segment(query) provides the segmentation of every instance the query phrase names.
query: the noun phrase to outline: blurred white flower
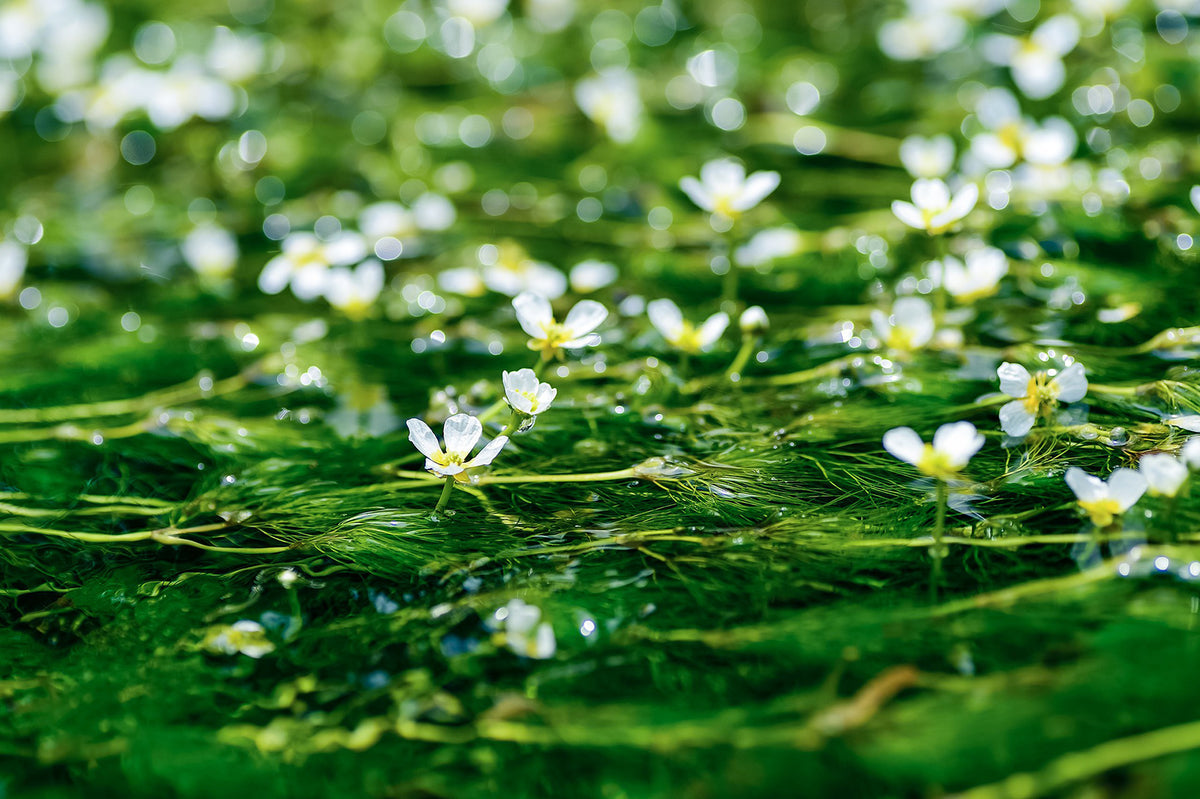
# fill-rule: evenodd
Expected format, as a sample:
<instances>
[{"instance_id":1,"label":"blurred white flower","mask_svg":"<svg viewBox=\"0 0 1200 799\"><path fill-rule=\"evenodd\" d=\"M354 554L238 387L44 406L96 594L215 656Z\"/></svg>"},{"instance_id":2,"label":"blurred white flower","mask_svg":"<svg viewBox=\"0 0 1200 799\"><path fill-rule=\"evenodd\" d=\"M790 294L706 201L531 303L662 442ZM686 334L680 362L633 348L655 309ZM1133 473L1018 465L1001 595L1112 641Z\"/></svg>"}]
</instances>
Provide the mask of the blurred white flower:
<instances>
[{"instance_id":1,"label":"blurred white flower","mask_svg":"<svg viewBox=\"0 0 1200 799\"><path fill-rule=\"evenodd\" d=\"M495 613L494 617L503 627L506 645L516 654L535 659L548 659L554 656L556 649L556 642L552 627L547 622L541 621L541 609L518 599L513 599Z\"/></svg>"},{"instance_id":2,"label":"blurred white flower","mask_svg":"<svg viewBox=\"0 0 1200 799\"><path fill-rule=\"evenodd\" d=\"M470 22L476 29L484 27L499 19L505 12L510 0L443 0L446 10L450 15L460 17Z\"/></svg>"},{"instance_id":3,"label":"blurred white flower","mask_svg":"<svg viewBox=\"0 0 1200 799\"><path fill-rule=\"evenodd\" d=\"M265 58L265 49L259 36L252 32L235 31L223 26L217 26L213 32L213 38L205 57L208 68L216 75L226 81L233 83L242 83L257 75L262 68Z\"/></svg>"},{"instance_id":4,"label":"blurred white flower","mask_svg":"<svg viewBox=\"0 0 1200 799\"><path fill-rule=\"evenodd\" d=\"M440 447L436 437L428 425L420 418L412 418L407 421L411 441L415 448L426 456L425 468L438 476L453 477L460 481L466 481L465 470L490 464L508 442L507 436L498 436L482 448L473 459L470 454L482 435L482 424L477 418L465 413L460 413L447 418L443 427L445 451Z\"/></svg>"},{"instance_id":5,"label":"blurred white flower","mask_svg":"<svg viewBox=\"0 0 1200 799\"><path fill-rule=\"evenodd\" d=\"M1076 12L1083 16L1099 17L1103 19L1111 19L1117 17L1129 5L1129 0L1071 0Z\"/></svg>"},{"instance_id":6,"label":"blurred white flower","mask_svg":"<svg viewBox=\"0 0 1200 799\"><path fill-rule=\"evenodd\" d=\"M594 123L603 128L609 137L618 143L627 143L635 138L640 128L642 119L642 105L635 76L629 70L622 68L609 68L601 71L598 75L579 80L575 85L574 94L576 102L580 108Z\"/></svg>"},{"instance_id":7,"label":"blurred white flower","mask_svg":"<svg viewBox=\"0 0 1200 799\"><path fill-rule=\"evenodd\" d=\"M437 278L438 286L445 291L467 297L480 297L486 292L487 288L479 269L475 267L466 266L447 269L438 273Z\"/></svg>"},{"instance_id":8,"label":"blurred white flower","mask_svg":"<svg viewBox=\"0 0 1200 799\"><path fill-rule=\"evenodd\" d=\"M960 16L934 10L916 11L898 19L887 20L878 29L878 43L882 52L893 60L907 61L927 59L953 49L965 40L969 27Z\"/></svg>"},{"instance_id":9,"label":"blurred white flower","mask_svg":"<svg viewBox=\"0 0 1200 799\"><path fill-rule=\"evenodd\" d=\"M887 348L905 352L910 352L921 348L930 342L934 335L935 325L931 306L927 301L919 297L903 297L895 301L890 316L877 308L871 311L871 319L874 332Z\"/></svg>"},{"instance_id":10,"label":"blurred white flower","mask_svg":"<svg viewBox=\"0 0 1200 799\"><path fill-rule=\"evenodd\" d=\"M507 403L514 411L527 416L535 416L547 410L557 395L557 390L545 382L540 382L534 370L527 367L513 372L503 371L502 376L502 383Z\"/></svg>"},{"instance_id":11,"label":"blurred white flower","mask_svg":"<svg viewBox=\"0 0 1200 799\"><path fill-rule=\"evenodd\" d=\"M412 211L414 220L418 228L423 231L439 232L449 229L456 220L456 210L452 202L443 195L430 192L420 195L412 205Z\"/></svg>"},{"instance_id":12,"label":"blurred white flower","mask_svg":"<svg viewBox=\"0 0 1200 799\"><path fill-rule=\"evenodd\" d=\"M1061 88L1065 79L1065 68L1062 58L1075 48L1080 36L1079 22L1069 14L1059 14L1043 22L1028 37L1017 37L1000 34L987 35L982 41L982 52L990 62L1009 67L1014 81L1023 94L1032 99L1042 99L1050 96Z\"/></svg>"},{"instance_id":13,"label":"blurred white flower","mask_svg":"<svg viewBox=\"0 0 1200 799\"><path fill-rule=\"evenodd\" d=\"M605 287L615 282L619 275L617 267L612 263L595 260L585 260L572 267L569 273L569 282L572 290L578 293L589 293Z\"/></svg>"},{"instance_id":14,"label":"blurred white flower","mask_svg":"<svg viewBox=\"0 0 1200 799\"><path fill-rule=\"evenodd\" d=\"M531 258L522 246L510 241L504 241L489 250L495 259L482 264L482 278L487 287L493 291L512 297L525 292L535 293L552 300L562 296L567 288L567 277L558 269L547 263Z\"/></svg>"},{"instance_id":15,"label":"blurred white flower","mask_svg":"<svg viewBox=\"0 0 1200 799\"><path fill-rule=\"evenodd\" d=\"M383 266L377 259L367 259L353 269L343 266L330 268L325 278L323 293L330 305L343 313L352 320L361 320L367 316L383 288L385 276Z\"/></svg>"},{"instance_id":16,"label":"blurred white flower","mask_svg":"<svg viewBox=\"0 0 1200 799\"><path fill-rule=\"evenodd\" d=\"M198 58L191 56L184 56L179 59L165 72L149 72L150 83L145 89L144 108L151 122L161 130L171 130L196 117L211 121L227 118L236 107L236 98L232 89L225 81L207 74Z\"/></svg>"},{"instance_id":17,"label":"blurred white flower","mask_svg":"<svg viewBox=\"0 0 1200 799\"><path fill-rule=\"evenodd\" d=\"M744 212L754 207L779 186L780 174L772 171L759 171L747 176L744 166L734 159L719 159L706 162L700 170L700 180L690 176L680 179L680 187L697 206L722 220L734 221Z\"/></svg>"},{"instance_id":18,"label":"blurred white flower","mask_svg":"<svg viewBox=\"0 0 1200 799\"><path fill-rule=\"evenodd\" d=\"M1184 462L1169 454L1163 453L1153 453L1144 456L1139 460L1138 469L1145 479L1149 493L1153 496L1175 497L1180 491L1189 477L1188 467Z\"/></svg>"},{"instance_id":19,"label":"blurred white flower","mask_svg":"<svg viewBox=\"0 0 1200 799\"><path fill-rule=\"evenodd\" d=\"M955 155L955 145L950 136L942 134L927 138L914 135L906 137L900 144L899 155L904 168L915 178L941 178L946 176L953 167Z\"/></svg>"},{"instance_id":20,"label":"blurred white flower","mask_svg":"<svg viewBox=\"0 0 1200 799\"><path fill-rule=\"evenodd\" d=\"M907 427L893 428L884 434L882 442L885 449L896 458L917 467L921 473L939 480L948 481L957 479L970 460L985 443L985 439L970 422L963 421L940 426L934 435L932 443L926 444L913 429Z\"/></svg>"},{"instance_id":21,"label":"blurred white flower","mask_svg":"<svg viewBox=\"0 0 1200 799\"><path fill-rule=\"evenodd\" d=\"M1004 361L997 370L1002 393L1017 398L1001 407L999 414L1002 429L1008 435L1018 437L1026 435L1039 417L1049 416L1057 407L1059 402L1071 403L1081 400L1087 395L1088 383L1083 365L1076 361L1052 377L1047 371L1040 371L1032 375L1024 366Z\"/></svg>"},{"instance_id":22,"label":"blurred white flower","mask_svg":"<svg viewBox=\"0 0 1200 799\"><path fill-rule=\"evenodd\" d=\"M1180 451L1180 460L1192 471L1200 471L1200 435L1189 439L1183 446Z\"/></svg>"},{"instance_id":23,"label":"blurred white flower","mask_svg":"<svg viewBox=\"0 0 1200 799\"><path fill-rule=\"evenodd\" d=\"M239 620L233 624L211 628L204 641L205 648L215 653L231 655L241 654L254 659L258 659L275 650L275 646L269 639L263 626L257 622L249 620Z\"/></svg>"},{"instance_id":24,"label":"blurred white flower","mask_svg":"<svg viewBox=\"0 0 1200 799\"><path fill-rule=\"evenodd\" d=\"M750 335L760 335L769 329L769 319L764 309L760 306L750 306L743 311L738 320L739 328L743 334Z\"/></svg>"},{"instance_id":25,"label":"blurred white flower","mask_svg":"<svg viewBox=\"0 0 1200 799\"><path fill-rule=\"evenodd\" d=\"M359 214L359 228L366 240L368 247L384 260L391 261L406 254L413 255L409 245L419 233L413 213L398 202L387 201L371 204L362 209Z\"/></svg>"},{"instance_id":26,"label":"blurred white flower","mask_svg":"<svg viewBox=\"0 0 1200 799\"><path fill-rule=\"evenodd\" d=\"M14 241L0 240L0 300L10 300L15 296L24 276L27 264L27 251L22 245Z\"/></svg>"},{"instance_id":27,"label":"blurred white flower","mask_svg":"<svg viewBox=\"0 0 1200 799\"><path fill-rule=\"evenodd\" d=\"M708 350L719 340L729 323L729 316L723 312L714 313L698 327L685 320L679 307L669 299L658 299L648 303L646 310L652 324L670 345L688 354L695 354Z\"/></svg>"},{"instance_id":28,"label":"blurred white flower","mask_svg":"<svg viewBox=\"0 0 1200 799\"><path fill-rule=\"evenodd\" d=\"M892 203L892 209L897 218L908 226L926 231L932 236L946 231L966 217L974 207L978 199L978 185L968 182L952 196L945 182L935 179L916 179L911 190L912 203L897 200Z\"/></svg>"},{"instance_id":29,"label":"blurred white flower","mask_svg":"<svg viewBox=\"0 0 1200 799\"><path fill-rule=\"evenodd\" d=\"M307 301L320 296L325 289L327 273L331 266L344 266L361 261L367 254L366 244L360 234L344 231L325 241L310 232L295 232L284 238L281 254L268 261L259 277L258 283L260 290L267 294L277 294L290 285L294 294L300 299Z\"/></svg>"},{"instance_id":30,"label":"blurred white flower","mask_svg":"<svg viewBox=\"0 0 1200 799\"><path fill-rule=\"evenodd\" d=\"M528 346L531 350L540 351L545 359L551 357L563 349L574 349L599 344L599 336L592 332L607 318L608 312L603 305L592 300L582 300L571 309L562 323L555 322L550 301L542 295L524 292L512 300L520 326L531 337Z\"/></svg>"},{"instance_id":31,"label":"blurred white flower","mask_svg":"<svg viewBox=\"0 0 1200 799\"><path fill-rule=\"evenodd\" d=\"M204 280L210 282L219 282L229 277L236 265L239 255L236 239L229 231L215 224L202 224L193 229L185 238L181 245L181 253L186 263Z\"/></svg>"},{"instance_id":32,"label":"blurred white flower","mask_svg":"<svg viewBox=\"0 0 1200 799\"><path fill-rule=\"evenodd\" d=\"M1077 467L1071 467L1066 471L1065 480L1076 496L1078 505L1088 514L1093 524L1101 528L1110 526L1117 517L1133 506L1141 497L1147 489L1146 479L1136 471L1126 468L1117 468L1106 481L1089 474Z\"/></svg>"},{"instance_id":33,"label":"blurred white flower","mask_svg":"<svg viewBox=\"0 0 1200 799\"><path fill-rule=\"evenodd\" d=\"M735 263L749 267L760 267L774 260L795 255L801 251L804 239L796 229L784 227L763 229L754 234L748 242L735 249L734 257Z\"/></svg>"},{"instance_id":34,"label":"blurred white flower","mask_svg":"<svg viewBox=\"0 0 1200 799\"><path fill-rule=\"evenodd\" d=\"M959 303L968 304L996 293L1001 279L1008 271L1008 259L1002 250L988 246L982 246L967 251L964 263L951 255L930 264L930 272L935 284L940 285Z\"/></svg>"},{"instance_id":35,"label":"blurred white flower","mask_svg":"<svg viewBox=\"0 0 1200 799\"><path fill-rule=\"evenodd\" d=\"M1043 165L1057 165L1065 163L1075 152L1078 141L1077 134L1069 122L1059 117L1046 118L1040 125L1030 118L1023 117L1017 99L1006 89L994 88L984 92L976 106L976 115L985 129L971 138L971 155L986 169L1008 168L1020 160Z\"/></svg>"}]
</instances>

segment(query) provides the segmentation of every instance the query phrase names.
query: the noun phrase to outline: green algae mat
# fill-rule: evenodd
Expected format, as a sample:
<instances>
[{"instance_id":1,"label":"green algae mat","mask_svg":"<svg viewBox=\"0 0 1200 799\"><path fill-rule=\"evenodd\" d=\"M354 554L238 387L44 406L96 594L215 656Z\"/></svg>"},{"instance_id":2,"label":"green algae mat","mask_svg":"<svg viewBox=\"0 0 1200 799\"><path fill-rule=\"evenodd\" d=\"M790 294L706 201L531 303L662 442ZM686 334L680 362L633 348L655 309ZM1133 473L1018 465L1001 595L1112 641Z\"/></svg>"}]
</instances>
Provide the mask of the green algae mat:
<instances>
[{"instance_id":1,"label":"green algae mat","mask_svg":"<svg viewBox=\"0 0 1200 799\"><path fill-rule=\"evenodd\" d=\"M0 797L952 797L998 799L1197 796L1200 774L1200 497L1188 488L1200 466L1200 342L1199 5L1191 0L971 0L600 3L583 0L195 1L5 0L0 18Z\"/></svg>"}]
</instances>

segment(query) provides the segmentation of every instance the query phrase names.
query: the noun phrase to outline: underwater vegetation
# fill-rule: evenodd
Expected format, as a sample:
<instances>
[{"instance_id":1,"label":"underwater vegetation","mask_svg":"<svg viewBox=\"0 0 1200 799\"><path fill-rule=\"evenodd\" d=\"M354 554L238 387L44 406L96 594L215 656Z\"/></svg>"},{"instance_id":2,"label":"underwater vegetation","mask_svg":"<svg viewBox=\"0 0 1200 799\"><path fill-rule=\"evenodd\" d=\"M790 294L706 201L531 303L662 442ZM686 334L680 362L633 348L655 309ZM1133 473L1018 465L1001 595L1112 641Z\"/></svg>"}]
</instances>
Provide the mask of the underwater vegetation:
<instances>
[{"instance_id":1,"label":"underwater vegetation","mask_svg":"<svg viewBox=\"0 0 1200 799\"><path fill-rule=\"evenodd\" d=\"M261 0L0 0L0 796L25 797L958 797L1193 797L1200 782L1200 263L1200 4L1191 0L676 1L412 0L350 4Z\"/></svg>"}]
</instances>

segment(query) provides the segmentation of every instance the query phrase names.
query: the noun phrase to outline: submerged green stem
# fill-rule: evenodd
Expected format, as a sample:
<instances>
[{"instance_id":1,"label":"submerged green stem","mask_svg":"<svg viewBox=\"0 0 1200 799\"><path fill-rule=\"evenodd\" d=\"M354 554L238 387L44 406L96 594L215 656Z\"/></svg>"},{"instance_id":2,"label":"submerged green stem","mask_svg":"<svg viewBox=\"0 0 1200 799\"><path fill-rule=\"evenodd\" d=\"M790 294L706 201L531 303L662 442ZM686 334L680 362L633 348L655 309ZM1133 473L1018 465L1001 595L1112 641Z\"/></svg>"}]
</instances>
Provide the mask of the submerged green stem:
<instances>
[{"instance_id":1,"label":"submerged green stem","mask_svg":"<svg viewBox=\"0 0 1200 799\"><path fill-rule=\"evenodd\" d=\"M931 588L931 597L936 601L939 586L943 578L943 560L945 553L943 542L948 501L948 487L945 481L939 480L937 484L936 497L936 516L933 536L934 540Z\"/></svg>"},{"instance_id":2,"label":"submerged green stem","mask_svg":"<svg viewBox=\"0 0 1200 799\"><path fill-rule=\"evenodd\" d=\"M440 520L448 505L455 486L455 477L449 476L444 479L444 486L437 504L430 518L434 521Z\"/></svg>"}]
</instances>

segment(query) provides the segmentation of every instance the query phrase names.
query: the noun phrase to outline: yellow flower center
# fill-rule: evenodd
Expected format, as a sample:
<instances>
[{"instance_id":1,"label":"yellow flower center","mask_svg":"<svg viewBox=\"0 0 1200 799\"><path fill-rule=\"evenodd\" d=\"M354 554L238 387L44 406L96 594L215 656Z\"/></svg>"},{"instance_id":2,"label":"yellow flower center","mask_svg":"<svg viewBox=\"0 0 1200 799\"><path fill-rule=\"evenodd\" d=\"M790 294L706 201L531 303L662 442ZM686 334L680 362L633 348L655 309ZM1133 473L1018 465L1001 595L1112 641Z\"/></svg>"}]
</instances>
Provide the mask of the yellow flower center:
<instances>
[{"instance_id":1,"label":"yellow flower center","mask_svg":"<svg viewBox=\"0 0 1200 799\"><path fill-rule=\"evenodd\" d=\"M888 332L885 343L888 348L899 351L910 352L918 349L914 342L913 330L900 326L893 326Z\"/></svg>"},{"instance_id":2,"label":"yellow flower center","mask_svg":"<svg viewBox=\"0 0 1200 799\"><path fill-rule=\"evenodd\" d=\"M536 392L516 390L513 393L529 402L529 409L528 413L535 414L539 411L539 403L536 397Z\"/></svg>"},{"instance_id":3,"label":"yellow flower center","mask_svg":"<svg viewBox=\"0 0 1200 799\"><path fill-rule=\"evenodd\" d=\"M1115 518L1121 511L1121 507L1115 499L1109 498L1087 501L1080 500L1078 504L1087 512L1093 523L1098 527L1106 527L1112 524Z\"/></svg>"},{"instance_id":4,"label":"yellow flower center","mask_svg":"<svg viewBox=\"0 0 1200 799\"><path fill-rule=\"evenodd\" d=\"M1059 388L1046 372L1040 371L1031 377L1026 389L1026 397L1023 401L1024 408L1030 415L1045 417L1050 415L1057 406L1058 400Z\"/></svg>"},{"instance_id":5,"label":"yellow flower center","mask_svg":"<svg viewBox=\"0 0 1200 799\"><path fill-rule=\"evenodd\" d=\"M540 351L548 358L556 354L564 343L574 338L570 330L556 322L552 321L542 327L543 333L542 338L531 338L527 345L530 350Z\"/></svg>"},{"instance_id":6,"label":"yellow flower center","mask_svg":"<svg viewBox=\"0 0 1200 799\"><path fill-rule=\"evenodd\" d=\"M681 330L678 334L671 342L675 347L684 352L691 354L695 354L699 353L702 347L702 343L699 338L698 331L692 323L684 321Z\"/></svg>"},{"instance_id":7,"label":"yellow flower center","mask_svg":"<svg viewBox=\"0 0 1200 799\"><path fill-rule=\"evenodd\" d=\"M997 135L1003 144L1013 150L1019 159L1022 154L1022 147L1021 124L1014 121L1004 125L997 131Z\"/></svg>"},{"instance_id":8,"label":"yellow flower center","mask_svg":"<svg viewBox=\"0 0 1200 799\"><path fill-rule=\"evenodd\" d=\"M714 198L713 213L726 217L730 219L736 219L741 213L732 206L735 198L731 195L718 195Z\"/></svg>"},{"instance_id":9,"label":"yellow flower center","mask_svg":"<svg viewBox=\"0 0 1200 799\"><path fill-rule=\"evenodd\" d=\"M924 445L924 450L922 455L915 465L924 474L942 480L948 480L956 478L959 473L959 467L955 466L945 454L937 452L932 445L928 443Z\"/></svg>"}]
</instances>

